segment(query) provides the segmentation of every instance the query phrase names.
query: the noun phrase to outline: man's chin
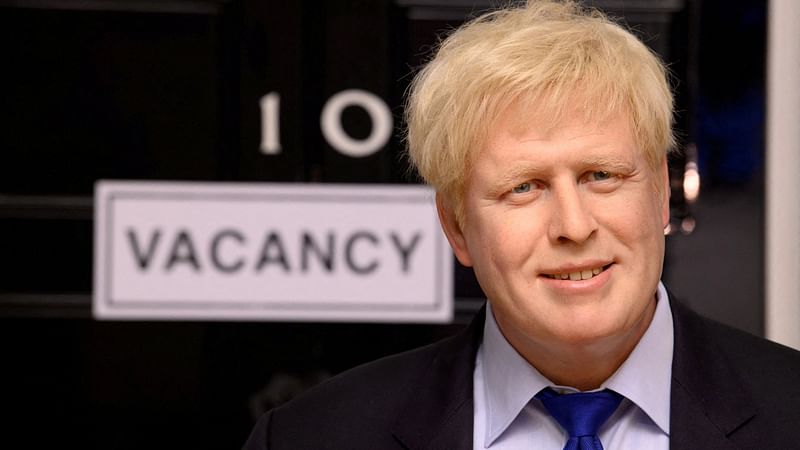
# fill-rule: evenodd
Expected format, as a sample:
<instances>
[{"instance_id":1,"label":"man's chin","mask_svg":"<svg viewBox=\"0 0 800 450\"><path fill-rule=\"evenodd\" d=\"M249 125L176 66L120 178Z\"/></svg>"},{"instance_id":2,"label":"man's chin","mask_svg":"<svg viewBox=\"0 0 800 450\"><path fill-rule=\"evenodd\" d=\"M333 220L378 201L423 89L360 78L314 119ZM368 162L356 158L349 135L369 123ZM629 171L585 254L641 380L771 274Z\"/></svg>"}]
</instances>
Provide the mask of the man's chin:
<instances>
[{"instance_id":1,"label":"man's chin","mask_svg":"<svg viewBox=\"0 0 800 450\"><path fill-rule=\"evenodd\" d=\"M576 322L566 329L558 329L553 332L551 340L555 345L581 347L592 347L601 345L606 342L613 340L617 337L625 334L625 331L615 327L600 327L597 323L583 324Z\"/></svg>"}]
</instances>

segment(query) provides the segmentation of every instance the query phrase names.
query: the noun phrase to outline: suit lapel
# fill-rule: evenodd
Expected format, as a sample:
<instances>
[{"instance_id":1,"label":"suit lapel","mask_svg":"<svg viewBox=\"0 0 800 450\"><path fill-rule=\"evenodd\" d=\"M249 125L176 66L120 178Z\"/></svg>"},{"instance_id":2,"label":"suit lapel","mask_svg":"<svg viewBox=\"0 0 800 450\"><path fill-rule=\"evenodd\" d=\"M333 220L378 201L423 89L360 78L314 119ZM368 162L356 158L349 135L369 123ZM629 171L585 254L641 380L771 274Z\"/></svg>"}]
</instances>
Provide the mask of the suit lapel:
<instances>
[{"instance_id":1,"label":"suit lapel","mask_svg":"<svg viewBox=\"0 0 800 450\"><path fill-rule=\"evenodd\" d=\"M675 342L672 371L670 434L670 449L716 449L737 448L731 439L734 433L744 427L755 415L753 404L739 375L714 346L715 338L707 320L697 315L675 300L670 293L674 324Z\"/></svg>"},{"instance_id":2,"label":"suit lapel","mask_svg":"<svg viewBox=\"0 0 800 450\"><path fill-rule=\"evenodd\" d=\"M485 307L476 316L468 328L444 343L416 385L414 394L409 398L395 423L393 435L406 449L445 449L452 450L472 448L473 428L473 374L476 354L482 334L485 315Z\"/></svg>"}]
</instances>

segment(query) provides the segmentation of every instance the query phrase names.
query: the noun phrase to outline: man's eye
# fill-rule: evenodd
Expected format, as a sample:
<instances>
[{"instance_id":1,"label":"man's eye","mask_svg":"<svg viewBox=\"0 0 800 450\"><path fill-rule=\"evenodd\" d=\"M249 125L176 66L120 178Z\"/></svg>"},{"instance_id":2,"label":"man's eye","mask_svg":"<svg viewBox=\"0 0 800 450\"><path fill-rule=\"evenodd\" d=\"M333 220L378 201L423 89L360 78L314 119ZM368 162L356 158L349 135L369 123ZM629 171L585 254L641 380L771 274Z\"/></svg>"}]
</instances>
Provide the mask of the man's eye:
<instances>
[{"instance_id":1,"label":"man's eye","mask_svg":"<svg viewBox=\"0 0 800 450\"><path fill-rule=\"evenodd\" d=\"M594 171L589 174L590 181L603 181L612 178L612 176L610 172L604 171Z\"/></svg>"},{"instance_id":2,"label":"man's eye","mask_svg":"<svg viewBox=\"0 0 800 450\"><path fill-rule=\"evenodd\" d=\"M520 194L529 192L531 189L531 183L526 182L518 185L511 189L514 194Z\"/></svg>"}]
</instances>

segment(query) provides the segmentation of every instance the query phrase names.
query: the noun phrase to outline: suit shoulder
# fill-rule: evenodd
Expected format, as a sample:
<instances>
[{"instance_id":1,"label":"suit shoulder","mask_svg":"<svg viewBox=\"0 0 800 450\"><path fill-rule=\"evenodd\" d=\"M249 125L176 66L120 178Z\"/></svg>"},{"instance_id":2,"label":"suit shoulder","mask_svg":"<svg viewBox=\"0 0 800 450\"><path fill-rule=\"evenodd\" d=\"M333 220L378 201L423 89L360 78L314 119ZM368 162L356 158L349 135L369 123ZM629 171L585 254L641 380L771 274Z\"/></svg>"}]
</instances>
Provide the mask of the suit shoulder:
<instances>
[{"instance_id":1,"label":"suit shoulder","mask_svg":"<svg viewBox=\"0 0 800 450\"><path fill-rule=\"evenodd\" d=\"M699 327L704 331L697 336L698 339L705 339L712 343L723 355L749 379L759 384L772 384L800 393L800 352L791 348L768 340L699 315L695 315L696 320L703 326Z\"/></svg>"},{"instance_id":2,"label":"suit shoulder","mask_svg":"<svg viewBox=\"0 0 800 450\"><path fill-rule=\"evenodd\" d=\"M307 391L291 401L267 413L257 426L259 438L270 442L269 448L355 448L360 444L367 448L391 448L396 445L390 432L399 411L403 407L431 366L437 362L453 338L449 338L436 343L367 363L344 372Z\"/></svg>"},{"instance_id":3,"label":"suit shoulder","mask_svg":"<svg viewBox=\"0 0 800 450\"><path fill-rule=\"evenodd\" d=\"M394 395L397 389L414 382L437 357L445 341L435 343L366 363L345 371L335 376L302 394L294 400L279 408L281 410L290 410L296 408L301 408L308 403L335 402L339 408L345 407L352 402L357 402L366 396L372 398L377 394L381 400L391 400L398 396Z\"/></svg>"},{"instance_id":4,"label":"suit shoulder","mask_svg":"<svg viewBox=\"0 0 800 450\"><path fill-rule=\"evenodd\" d=\"M737 359L744 359L759 362L780 362L785 366L800 372L800 351L766 339L709 319L705 319L709 322L709 326L717 334L725 338L720 340L721 344L726 350L726 354Z\"/></svg>"}]
</instances>

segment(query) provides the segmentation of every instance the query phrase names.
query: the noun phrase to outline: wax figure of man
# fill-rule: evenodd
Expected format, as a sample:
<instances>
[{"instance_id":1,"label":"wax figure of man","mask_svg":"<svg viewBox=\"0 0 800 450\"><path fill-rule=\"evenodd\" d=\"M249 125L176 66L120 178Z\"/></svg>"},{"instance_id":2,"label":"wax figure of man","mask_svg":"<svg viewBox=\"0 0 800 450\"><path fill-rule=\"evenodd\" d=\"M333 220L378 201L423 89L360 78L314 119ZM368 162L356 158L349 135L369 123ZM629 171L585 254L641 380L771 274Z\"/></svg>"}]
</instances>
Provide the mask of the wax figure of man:
<instances>
[{"instance_id":1,"label":"wax figure of man","mask_svg":"<svg viewBox=\"0 0 800 450\"><path fill-rule=\"evenodd\" d=\"M461 27L442 42L435 56L414 80L407 107L409 157L423 178L437 190L437 205L442 225L459 262L473 268L489 302L466 331L440 343L362 366L337 377L265 415L256 426L245 448L298 449L467 449L471 448L514 449L781 449L800 448L800 353L704 319L688 310L660 284L668 210L667 152L672 146L672 99L662 63L634 36L600 14L567 2L533 1L526 5L489 13Z\"/></svg>"}]
</instances>

